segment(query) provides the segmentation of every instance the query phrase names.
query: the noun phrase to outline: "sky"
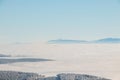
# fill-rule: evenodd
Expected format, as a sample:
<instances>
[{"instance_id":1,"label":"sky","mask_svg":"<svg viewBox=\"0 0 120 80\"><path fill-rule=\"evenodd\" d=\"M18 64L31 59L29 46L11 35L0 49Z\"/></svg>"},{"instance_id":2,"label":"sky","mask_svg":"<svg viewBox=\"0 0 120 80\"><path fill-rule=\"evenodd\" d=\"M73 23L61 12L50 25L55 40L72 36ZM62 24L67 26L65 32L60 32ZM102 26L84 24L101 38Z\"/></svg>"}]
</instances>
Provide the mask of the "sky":
<instances>
[{"instance_id":1,"label":"sky","mask_svg":"<svg viewBox=\"0 0 120 80\"><path fill-rule=\"evenodd\" d=\"M120 0L0 0L0 43L6 43L23 42L27 42L46 41L56 39L64 39L91 40L108 37L120 37Z\"/></svg>"}]
</instances>

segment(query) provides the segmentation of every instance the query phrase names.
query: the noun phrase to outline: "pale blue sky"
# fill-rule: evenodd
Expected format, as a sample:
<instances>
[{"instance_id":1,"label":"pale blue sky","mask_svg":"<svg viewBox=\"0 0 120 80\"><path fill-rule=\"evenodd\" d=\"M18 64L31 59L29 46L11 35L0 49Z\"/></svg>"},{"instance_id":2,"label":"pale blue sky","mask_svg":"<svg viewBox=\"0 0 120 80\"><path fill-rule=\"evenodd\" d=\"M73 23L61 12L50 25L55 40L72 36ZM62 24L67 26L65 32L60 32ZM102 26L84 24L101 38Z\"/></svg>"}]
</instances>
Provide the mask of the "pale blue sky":
<instances>
[{"instance_id":1,"label":"pale blue sky","mask_svg":"<svg viewBox=\"0 0 120 80\"><path fill-rule=\"evenodd\" d=\"M0 0L0 43L23 42L24 42L45 41L53 39L60 39L58 38L67 39L74 39L91 40L108 37L120 37L120 1L118 0Z\"/></svg>"}]
</instances>

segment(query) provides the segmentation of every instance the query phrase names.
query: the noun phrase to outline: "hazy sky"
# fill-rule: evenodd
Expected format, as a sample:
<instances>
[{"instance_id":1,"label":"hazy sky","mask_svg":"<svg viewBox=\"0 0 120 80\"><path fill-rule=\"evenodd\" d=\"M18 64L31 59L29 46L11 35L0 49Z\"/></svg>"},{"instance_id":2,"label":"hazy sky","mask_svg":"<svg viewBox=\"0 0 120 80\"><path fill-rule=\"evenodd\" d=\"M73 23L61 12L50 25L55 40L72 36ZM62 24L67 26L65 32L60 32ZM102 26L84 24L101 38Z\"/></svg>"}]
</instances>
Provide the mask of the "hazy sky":
<instances>
[{"instance_id":1,"label":"hazy sky","mask_svg":"<svg viewBox=\"0 0 120 80\"><path fill-rule=\"evenodd\" d=\"M81 39L90 40L107 37L120 37L120 1L118 0L0 0L0 43L17 42L28 42L41 41L45 41L53 39L60 39L58 38L67 39Z\"/></svg>"}]
</instances>

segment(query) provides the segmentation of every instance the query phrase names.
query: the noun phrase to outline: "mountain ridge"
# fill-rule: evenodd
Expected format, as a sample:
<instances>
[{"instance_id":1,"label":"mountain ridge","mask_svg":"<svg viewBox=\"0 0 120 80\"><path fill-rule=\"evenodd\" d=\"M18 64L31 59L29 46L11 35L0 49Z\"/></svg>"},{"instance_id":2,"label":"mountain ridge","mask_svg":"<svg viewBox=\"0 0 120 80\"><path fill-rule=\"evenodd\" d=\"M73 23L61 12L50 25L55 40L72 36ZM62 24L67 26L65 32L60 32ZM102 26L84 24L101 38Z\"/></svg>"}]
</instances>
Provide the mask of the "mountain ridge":
<instances>
[{"instance_id":1,"label":"mountain ridge","mask_svg":"<svg viewBox=\"0 0 120 80\"><path fill-rule=\"evenodd\" d=\"M102 39L94 40L90 41L84 40L78 40L64 39L58 39L54 40L50 40L46 43L53 44L65 44L78 43L120 43L120 38L104 38Z\"/></svg>"}]
</instances>

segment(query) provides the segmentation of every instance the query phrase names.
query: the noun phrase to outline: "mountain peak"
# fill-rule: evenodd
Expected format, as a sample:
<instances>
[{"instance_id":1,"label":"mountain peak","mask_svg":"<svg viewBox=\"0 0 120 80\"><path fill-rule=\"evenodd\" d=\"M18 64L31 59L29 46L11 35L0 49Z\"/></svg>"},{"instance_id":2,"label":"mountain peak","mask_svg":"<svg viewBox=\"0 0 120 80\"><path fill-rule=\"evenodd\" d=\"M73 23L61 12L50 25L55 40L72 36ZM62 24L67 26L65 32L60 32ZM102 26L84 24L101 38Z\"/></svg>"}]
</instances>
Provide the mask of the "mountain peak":
<instances>
[{"instance_id":1,"label":"mountain peak","mask_svg":"<svg viewBox=\"0 0 120 80\"><path fill-rule=\"evenodd\" d=\"M120 43L120 38L106 38L102 39L96 40L96 42L101 43Z\"/></svg>"}]
</instances>

